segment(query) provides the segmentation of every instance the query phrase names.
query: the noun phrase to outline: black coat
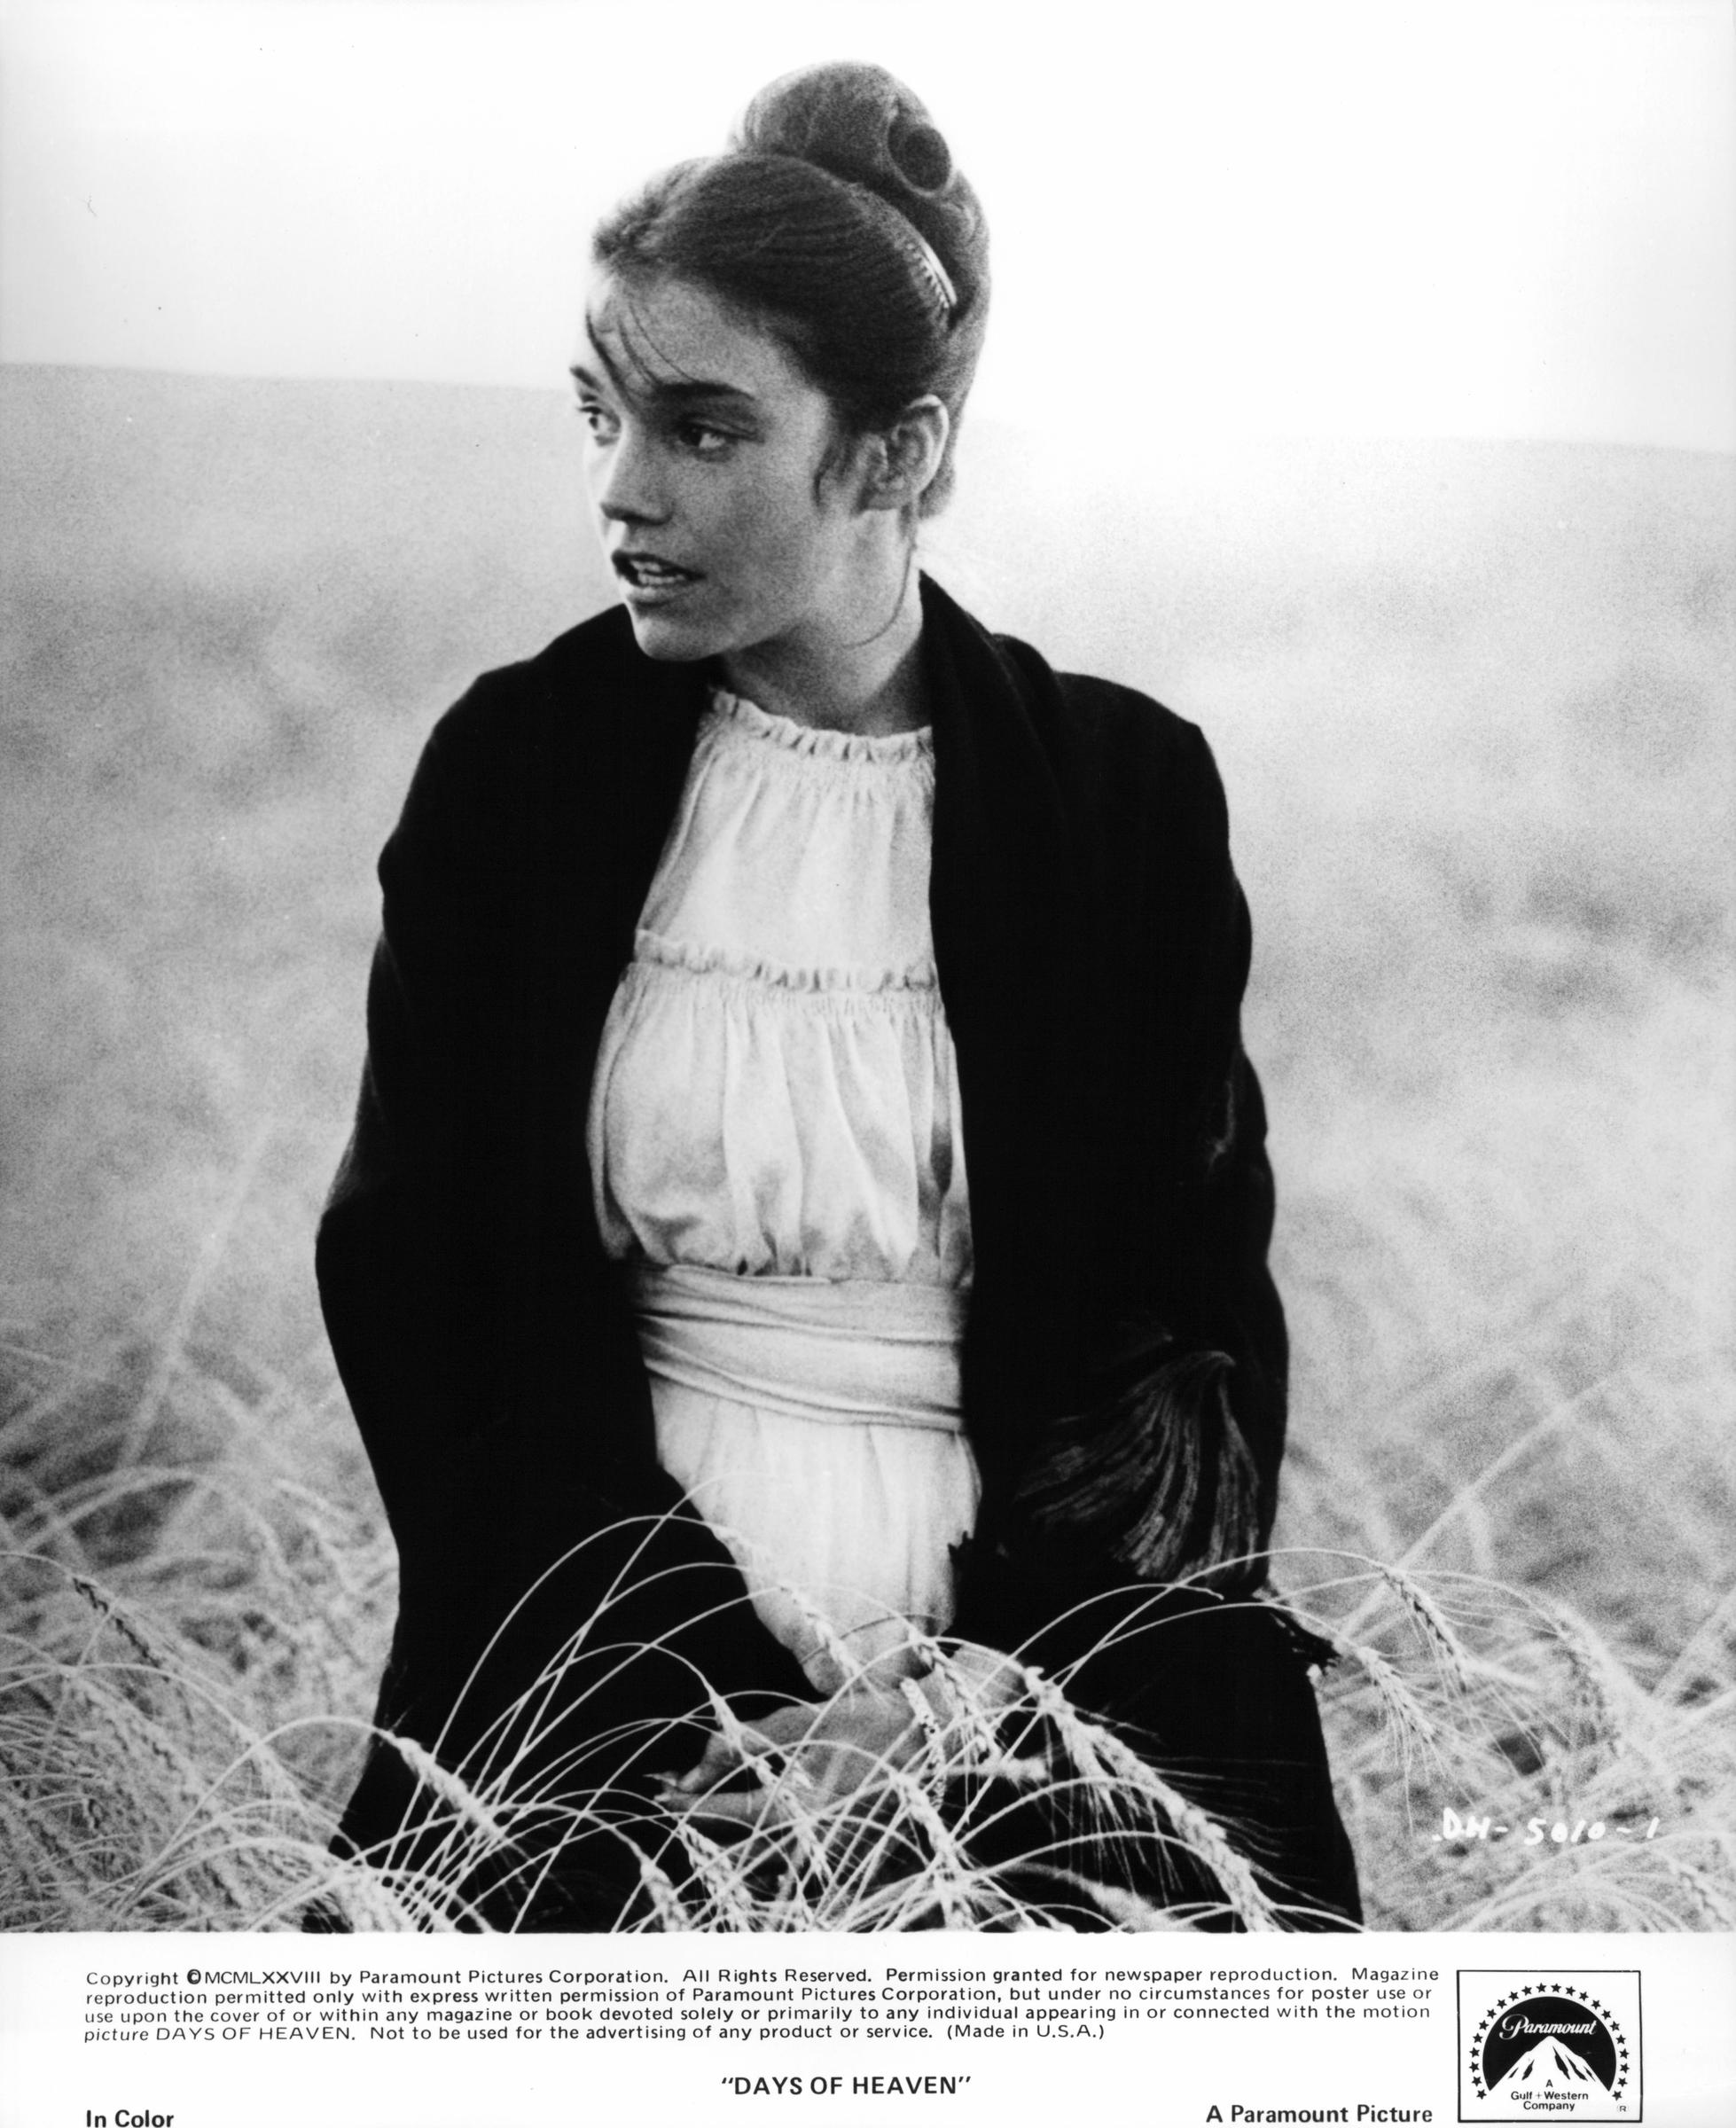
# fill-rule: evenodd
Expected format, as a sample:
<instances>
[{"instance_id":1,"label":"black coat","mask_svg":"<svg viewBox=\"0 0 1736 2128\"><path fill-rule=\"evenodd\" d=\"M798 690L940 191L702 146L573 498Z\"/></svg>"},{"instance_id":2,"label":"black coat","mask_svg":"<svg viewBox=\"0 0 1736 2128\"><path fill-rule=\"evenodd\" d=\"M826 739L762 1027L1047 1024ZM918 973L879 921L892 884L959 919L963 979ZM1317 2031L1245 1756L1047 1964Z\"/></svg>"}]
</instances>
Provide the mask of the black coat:
<instances>
[{"instance_id":1,"label":"black coat","mask_svg":"<svg viewBox=\"0 0 1736 2128\"><path fill-rule=\"evenodd\" d=\"M584 1136L589 1086L603 1026L681 792L708 686L706 668L648 661L617 609L572 630L533 660L484 676L434 730L380 866L385 916L369 994L368 1054L356 1122L318 1234L318 1276L331 1339L400 1551L401 1615L379 1717L457 1763L481 1740L624 1565L622 1518L669 1516L680 1496L656 1462L648 1388L629 1318L596 1230ZM1013 1647L1083 1593L1126 1581L1125 1560L1043 1545L1019 1496L1063 1419L1112 1396L1144 1368L1216 1354L1218 1440L1248 1480L1247 1549L1270 1534L1285 1427L1286 1329L1266 1261L1273 1208L1260 1091L1238 1032L1250 942L1216 771L1198 729L1122 686L1054 672L1026 645L990 635L925 578L923 650L936 768L930 908L939 983L958 1061L975 1265L963 1357L964 1414L985 1487L978 1530L960 1569L958 1632ZM723 1689L802 1693L801 1672L757 1625L700 1623L700 1591L740 1592L732 1566L695 1517L676 1514L649 1541L670 1576L644 1614L611 1612L616 1639L673 1633ZM587 1705L655 1726L692 1699L678 1662L612 1671ZM358 1800L351 1830L375 1833L379 1815Z\"/></svg>"}]
</instances>

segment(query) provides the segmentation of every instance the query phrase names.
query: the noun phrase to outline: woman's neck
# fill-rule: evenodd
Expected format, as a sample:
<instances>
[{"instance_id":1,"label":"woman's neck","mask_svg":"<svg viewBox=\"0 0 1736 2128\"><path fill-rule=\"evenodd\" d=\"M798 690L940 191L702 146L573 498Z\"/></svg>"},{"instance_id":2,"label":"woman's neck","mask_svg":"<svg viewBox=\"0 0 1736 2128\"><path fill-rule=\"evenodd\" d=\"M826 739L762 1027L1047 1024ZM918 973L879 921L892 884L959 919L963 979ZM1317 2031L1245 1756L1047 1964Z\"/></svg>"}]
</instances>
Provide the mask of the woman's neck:
<instances>
[{"instance_id":1,"label":"woman's neck","mask_svg":"<svg viewBox=\"0 0 1736 2128\"><path fill-rule=\"evenodd\" d=\"M853 617L829 629L773 640L724 655L723 666L729 688L770 713L817 728L880 736L919 728L928 721L919 648L922 621L919 582L912 552L890 597L864 602Z\"/></svg>"}]
</instances>

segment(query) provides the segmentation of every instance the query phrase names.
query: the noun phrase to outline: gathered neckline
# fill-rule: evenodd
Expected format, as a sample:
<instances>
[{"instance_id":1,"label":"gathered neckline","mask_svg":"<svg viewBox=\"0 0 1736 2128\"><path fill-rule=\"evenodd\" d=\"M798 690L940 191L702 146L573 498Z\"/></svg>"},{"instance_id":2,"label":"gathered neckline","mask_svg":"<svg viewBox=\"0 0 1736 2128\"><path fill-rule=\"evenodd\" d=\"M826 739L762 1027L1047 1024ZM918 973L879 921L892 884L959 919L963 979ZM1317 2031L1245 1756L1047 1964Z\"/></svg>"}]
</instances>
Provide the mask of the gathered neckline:
<instances>
[{"instance_id":1,"label":"gathered neckline","mask_svg":"<svg viewBox=\"0 0 1736 2128\"><path fill-rule=\"evenodd\" d=\"M895 763L929 758L934 748L931 725L900 732L872 735L809 725L782 715L767 711L753 701L718 685L711 690L712 711L719 722L791 753L828 761Z\"/></svg>"}]
</instances>

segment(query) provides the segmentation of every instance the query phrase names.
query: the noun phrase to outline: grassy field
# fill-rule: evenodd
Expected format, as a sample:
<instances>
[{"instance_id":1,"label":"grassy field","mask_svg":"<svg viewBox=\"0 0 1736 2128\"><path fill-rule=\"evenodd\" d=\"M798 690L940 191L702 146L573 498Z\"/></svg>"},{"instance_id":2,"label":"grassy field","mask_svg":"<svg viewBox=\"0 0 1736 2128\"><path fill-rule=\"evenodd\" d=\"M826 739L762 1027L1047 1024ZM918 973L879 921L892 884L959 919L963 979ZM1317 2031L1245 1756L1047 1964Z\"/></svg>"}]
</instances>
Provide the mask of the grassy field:
<instances>
[{"instance_id":1,"label":"grassy field","mask_svg":"<svg viewBox=\"0 0 1736 2128\"><path fill-rule=\"evenodd\" d=\"M1298 1357L1278 1577L1347 1653L1325 1686L1335 1761L1377 1927L1736 1927L1732 1403L1736 1015L1730 990L1733 494L1728 461L1583 446L1233 445L1091 481L1028 439L986 429L968 438L958 504L932 537L934 568L990 622L1157 694L1205 725L1224 769L1257 935L1248 1041L1268 1082L1281 1193L1279 1262ZM332 1875L320 1852L355 1764L392 1612L392 1557L319 1327L309 1266L313 1220L348 1125L376 902L371 868L429 722L477 669L532 649L604 596L578 503L575 426L552 395L0 371L5 466L5 1141L0 1725L5 1927L271 1927ZM747 1907L740 1874L716 1861L684 1920L708 1926L895 1925L920 1897ZM336 1889L364 1925L411 1925L426 1887L349 1876ZM1110 1808L1165 1807L1075 1735ZM496 1840L484 1798L458 1799L464 1838ZM931 1855L935 1897L971 1898Z\"/></svg>"}]
</instances>

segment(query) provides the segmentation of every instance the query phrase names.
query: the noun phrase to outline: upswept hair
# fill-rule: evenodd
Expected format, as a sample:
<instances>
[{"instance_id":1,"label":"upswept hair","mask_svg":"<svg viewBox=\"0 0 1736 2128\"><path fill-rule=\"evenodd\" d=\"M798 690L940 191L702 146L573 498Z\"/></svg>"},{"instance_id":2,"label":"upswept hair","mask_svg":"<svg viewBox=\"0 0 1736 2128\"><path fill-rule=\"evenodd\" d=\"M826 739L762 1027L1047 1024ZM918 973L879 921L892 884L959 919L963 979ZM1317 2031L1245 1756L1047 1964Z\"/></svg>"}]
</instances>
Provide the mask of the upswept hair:
<instances>
[{"instance_id":1,"label":"upswept hair","mask_svg":"<svg viewBox=\"0 0 1736 2128\"><path fill-rule=\"evenodd\" d=\"M827 397L850 435L887 429L911 401L933 394L946 406L952 428L941 466L921 500L924 515L942 506L952 487L954 443L982 344L989 302L988 231L981 206L922 104L888 72L864 64L834 63L782 76L755 97L724 153L684 162L659 175L601 222L592 239L596 264L628 283L670 276L701 286L772 334Z\"/></svg>"}]
</instances>

